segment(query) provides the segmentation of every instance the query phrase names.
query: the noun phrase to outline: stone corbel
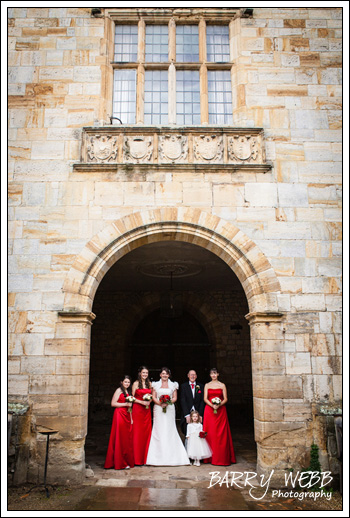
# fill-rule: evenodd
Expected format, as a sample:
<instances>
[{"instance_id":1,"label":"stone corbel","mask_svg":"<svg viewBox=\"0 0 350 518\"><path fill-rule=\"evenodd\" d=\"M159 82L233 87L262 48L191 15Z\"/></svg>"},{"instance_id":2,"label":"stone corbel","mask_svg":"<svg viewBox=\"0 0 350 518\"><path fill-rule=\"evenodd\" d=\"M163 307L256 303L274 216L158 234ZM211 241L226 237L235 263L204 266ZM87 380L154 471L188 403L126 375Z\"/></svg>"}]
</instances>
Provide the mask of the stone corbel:
<instances>
[{"instance_id":1,"label":"stone corbel","mask_svg":"<svg viewBox=\"0 0 350 518\"><path fill-rule=\"evenodd\" d=\"M244 316L249 321L249 325L251 325L259 323L263 323L268 325L271 323L276 323L281 322L284 316L284 314L283 313L275 312L251 312Z\"/></svg>"},{"instance_id":2,"label":"stone corbel","mask_svg":"<svg viewBox=\"0 0 350 518\"><path fill-rule=\"evenodd\" d=\"M68 323L82 323L92 325L93 321L96 317L95 313L90 312L74 311L59 311L58 314L61 322Z\"/></svg>"}]
</instances>

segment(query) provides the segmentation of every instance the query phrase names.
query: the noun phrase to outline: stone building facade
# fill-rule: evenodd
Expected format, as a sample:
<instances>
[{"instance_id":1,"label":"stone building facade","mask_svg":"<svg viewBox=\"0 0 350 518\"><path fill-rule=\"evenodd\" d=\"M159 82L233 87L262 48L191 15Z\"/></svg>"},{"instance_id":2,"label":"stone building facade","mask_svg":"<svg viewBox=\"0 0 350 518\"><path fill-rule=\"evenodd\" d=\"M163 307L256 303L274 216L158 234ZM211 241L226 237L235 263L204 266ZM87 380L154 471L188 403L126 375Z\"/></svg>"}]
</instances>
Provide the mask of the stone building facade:
<instances>
[{"instance_id":1,"label":"stone building facade","mask_svg":"<svg viewBox=\"0 0 350 518\"><path fill-rule=\"evenodd\" d=\"M259 473L306 466L311 444L317 442L323 467L338 472L331 435L326 433L331 418L341 412L341 259L342 99L341 80L342 8L270 8L246 9L224 8L8 8L8 43L9 303L9 401L12 408L24 407L23 416L17 415L16 457L18 481L36 481L42 473L45 439L39 432L41 426L57 430L51 441L50 456L56 482L81 482L85 468L84 445L87 432L89 393L104 401L111 396L103 386L100 359L103 350L109 380L115 370L120 376L131 364L125 351L142 319L160 307L160 289L128 290L120 276L103 291L102 284L137 252L159 250L165 244L178 260L173 266L180 280L197 261L181 261L180 252L207 253L209 276L224 264L236 288L204 284L202 290L182 287L186 312L200 323L211 349L209 362L215 361L228 387L230 400L239 405L246 396L252 400ZM149 59L147 33L159 27L166 33L166 58ZM116 26L124 36L129 29L136 56L117 55ZM227 52L213 57L207 43L221 28ZM198 44L197 58L180 57L180 39L186 48L186 27L191 26L192 49ZM155 90L156 71L166 84L164 100L149 102ZM187 83L180 77L191 78L192 97L180 103L179 88L186 93ZM152 263L161 278L164 267L153 256ZM96 316L94 327L102 332L96 338L90 328ZM235 390L235 377L246 390ZM159 40L153 39L153 55L157 50ZM99 336L107 336L103 345L99 345ZM224 119L215 118L223 107ZM95 370L98 382L90 383ZM124 102L125 85L130 94ZM127 283L137 277L128 273Z\"/></svg>"}]
</instances>

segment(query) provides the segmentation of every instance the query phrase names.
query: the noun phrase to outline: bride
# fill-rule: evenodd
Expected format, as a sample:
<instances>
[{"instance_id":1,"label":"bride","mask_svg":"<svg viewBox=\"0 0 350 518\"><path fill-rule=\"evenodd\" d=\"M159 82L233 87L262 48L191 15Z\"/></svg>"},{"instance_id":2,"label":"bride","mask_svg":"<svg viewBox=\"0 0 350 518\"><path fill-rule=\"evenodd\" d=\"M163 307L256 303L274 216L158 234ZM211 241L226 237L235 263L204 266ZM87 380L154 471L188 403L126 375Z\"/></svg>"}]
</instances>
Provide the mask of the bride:
<instances>
[{"instance_id":1,"label":"bride","mask_svg":"<svg viewBox=\"0 0 350 518\"><path fill-rule=\"evenodd\" d=\"M175 419L175 408L174 404L177 400L177 395L178 383L170 380L170 371L167 367L163 367L160 373L160 380L157 382L152 382L152 396L154 403L153 425L150 443L146 463L148 465L189 465L190 463L187 453L180 437L177 431ZM159 399L162 395L166 395L170 396L172 404L162 403ZM164 407L166 411L163 411Z\"/></svg>"}]
</instances>

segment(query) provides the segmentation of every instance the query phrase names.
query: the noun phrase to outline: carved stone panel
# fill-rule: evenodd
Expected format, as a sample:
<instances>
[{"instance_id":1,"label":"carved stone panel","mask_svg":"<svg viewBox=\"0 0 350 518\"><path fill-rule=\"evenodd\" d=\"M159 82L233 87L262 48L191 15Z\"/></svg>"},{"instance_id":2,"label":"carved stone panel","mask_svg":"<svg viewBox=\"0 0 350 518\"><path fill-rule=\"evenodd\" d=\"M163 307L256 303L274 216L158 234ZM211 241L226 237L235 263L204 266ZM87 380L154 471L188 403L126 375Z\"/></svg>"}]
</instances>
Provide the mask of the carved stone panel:
<instances>
[{"instance_id":1,"label":"carved stone panel","mask_svg":"<svg viewBox=\"0 0 350 518\"><path fill-rule=\"evenodd\" d=\"M125 136L124 138L123 155L124 159L123 161L127 163L144 163L151 162L153 153L153 137L149 136L136 135L134 136Z\"/></svg>"},{"instance_id":2,"label":"carved stone panel","mask_svg":"<svg viewBox=\"0 0 350 518\"><path fill-rule=\"evenodd\" d=\"M167 134L159 137L159 154L160 162L171 163L182 163L186 161L188 153L188 137L183 135L175 134Z\"/></svg>"},{"instance_id":3,"label":"carved stone panel","mask_svg":"<svg viewBox=\"0 0 350 518\"><path fill-rule=\"evenodd\" d=\"M233 136L228 138L228 153L229 161L237 163L253 162L257 162L258 157L259 153L259 144L257 138L249 135Z\"/></svg>"},{"instance_id":4,"label":"carved stone panel","mask_svg":"<svg viewBox=\"0 0 350 518\"><path fill-rule=\"evenodd\" d=\"M118 150L117 141L117 136L103 135L96 134L96 135L88 137L87 149L88 161L95 162L103 163L112 162L116 162Z\"/></svg>"},{"instance_id":5,"label":"carved stone panel","mask_svg":"<svg viewBox=\"0 0 350 518\"><path fill-rule=\"evenodd\" d=\"M194 136L194 156L195 162L214 163L223 162L223 137L218 135L210 135L205 135Z\"/></svg>"}]
</instances>

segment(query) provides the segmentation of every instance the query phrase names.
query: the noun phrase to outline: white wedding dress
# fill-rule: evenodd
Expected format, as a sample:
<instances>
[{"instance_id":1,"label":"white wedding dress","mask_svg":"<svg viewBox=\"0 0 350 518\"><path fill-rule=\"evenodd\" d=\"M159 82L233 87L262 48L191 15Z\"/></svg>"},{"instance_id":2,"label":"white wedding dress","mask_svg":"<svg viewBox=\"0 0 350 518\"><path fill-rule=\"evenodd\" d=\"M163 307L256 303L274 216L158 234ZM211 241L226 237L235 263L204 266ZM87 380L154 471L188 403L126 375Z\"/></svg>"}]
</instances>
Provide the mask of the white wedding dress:
<instances>
[{"instance_id":1,"label":"white wedding dress","mask_svg":"<svg viewBox=\"0 0 350 518\"><path fill-rule=\"evenodd\" d=\"M164 414L162 407L158 405L154 405L153 414L153 425L148 453L146 463L147 465L164 466L189 465L190 463L186 450L176 428L175 413L175 405L168 405ZM174 390L178 388L178 383L168 380L168 384L169 388L161 388L161 381L151 383L155 390L158 400L161 395L167 395L172 396Z\"/></svg>"}]
</instances>

